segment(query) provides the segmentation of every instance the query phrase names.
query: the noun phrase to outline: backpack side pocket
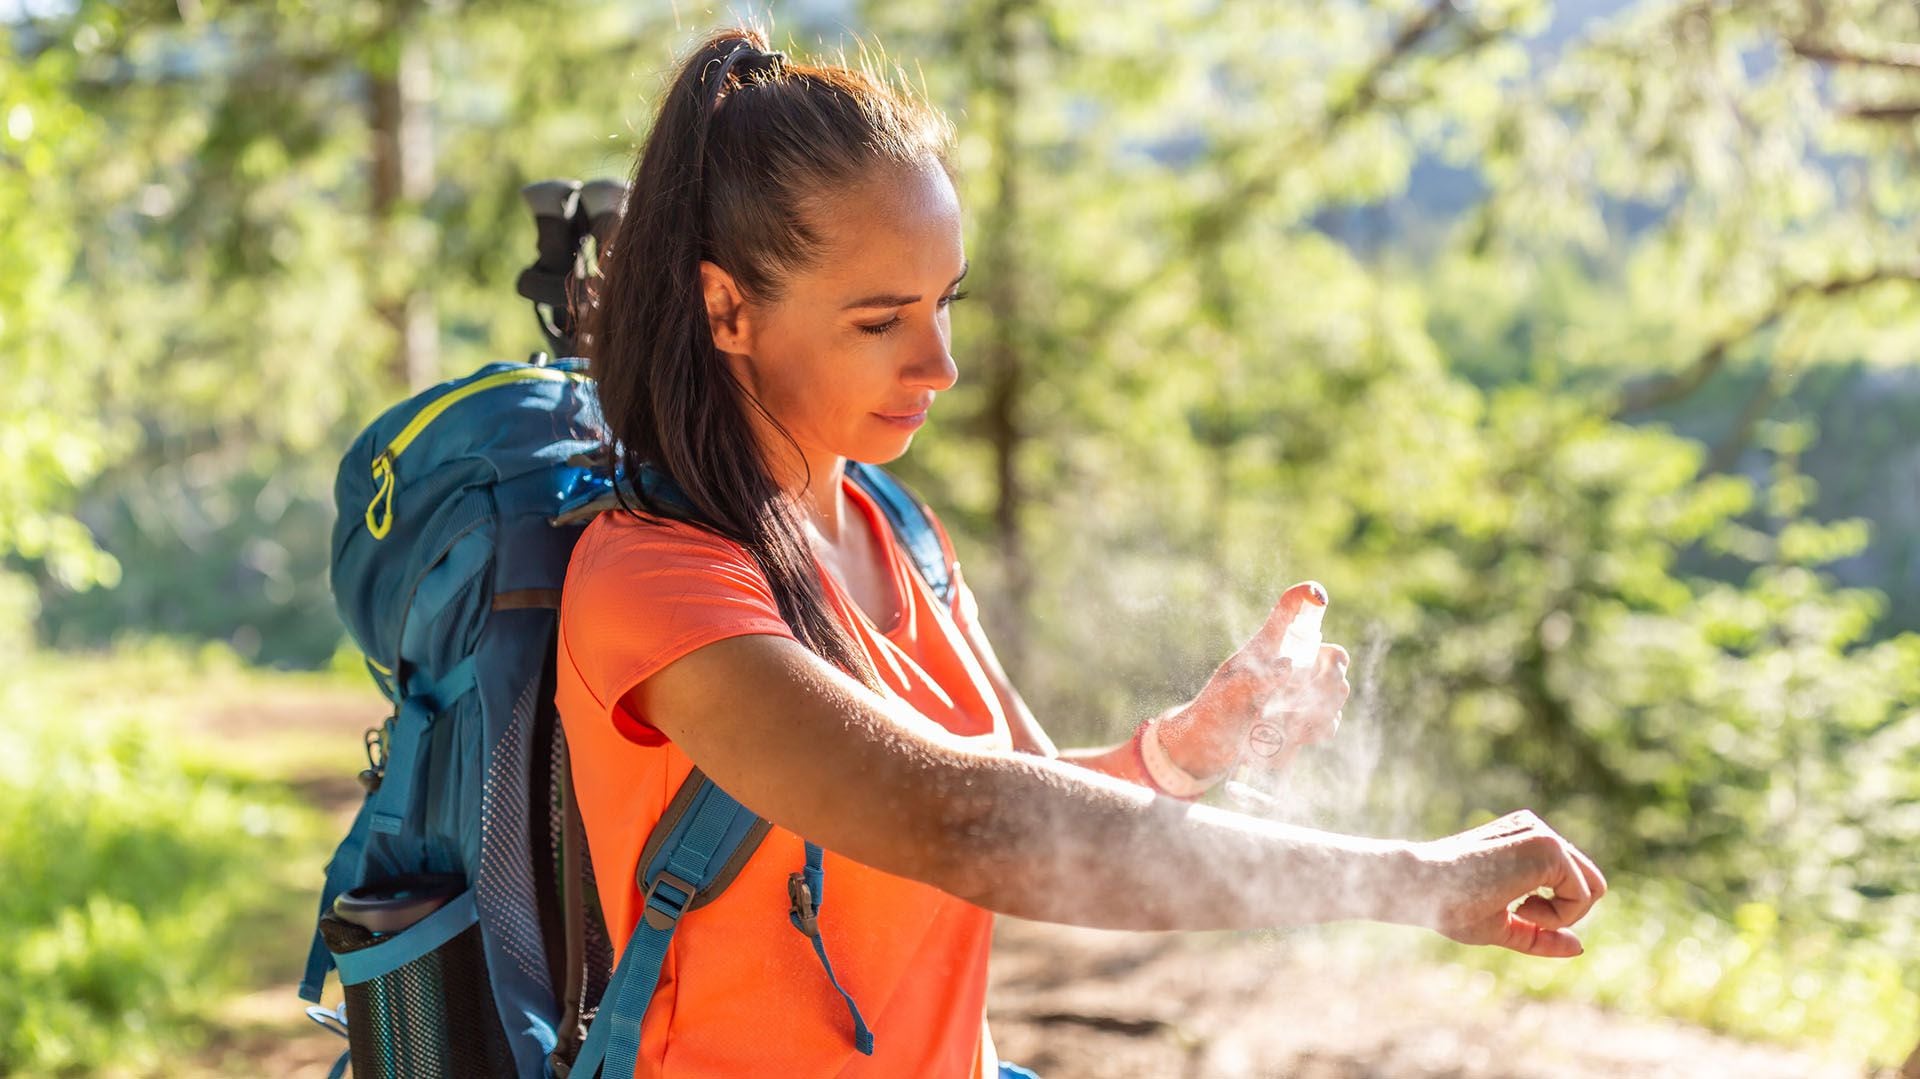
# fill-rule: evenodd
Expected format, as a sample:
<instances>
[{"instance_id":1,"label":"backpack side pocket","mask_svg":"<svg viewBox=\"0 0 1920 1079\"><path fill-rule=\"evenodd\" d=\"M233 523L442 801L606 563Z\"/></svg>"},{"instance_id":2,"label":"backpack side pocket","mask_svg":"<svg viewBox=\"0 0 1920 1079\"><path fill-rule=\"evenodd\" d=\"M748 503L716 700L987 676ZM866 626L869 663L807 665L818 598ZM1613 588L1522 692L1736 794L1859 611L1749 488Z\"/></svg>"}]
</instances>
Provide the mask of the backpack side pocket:
<instances>
[{"instance_id":1,"label":"backpack side pocket","mask_svg":"<svg viewBox=\"0 0 1920 1079\"><path fill-rule=\"evenodd\" d=\"M457 879L442 876L400 878L348 892L320 922L320 933L333 957L345 992L349 1047L354 1075L360 1079L412 1079L420 1077L512 1076L515 1069L496 1009L482 951L475 898ZM423 908L454 888L461 890L410 924L400 926L389 919L408 916L405 907Z\"/></svg>"}]
</instances>

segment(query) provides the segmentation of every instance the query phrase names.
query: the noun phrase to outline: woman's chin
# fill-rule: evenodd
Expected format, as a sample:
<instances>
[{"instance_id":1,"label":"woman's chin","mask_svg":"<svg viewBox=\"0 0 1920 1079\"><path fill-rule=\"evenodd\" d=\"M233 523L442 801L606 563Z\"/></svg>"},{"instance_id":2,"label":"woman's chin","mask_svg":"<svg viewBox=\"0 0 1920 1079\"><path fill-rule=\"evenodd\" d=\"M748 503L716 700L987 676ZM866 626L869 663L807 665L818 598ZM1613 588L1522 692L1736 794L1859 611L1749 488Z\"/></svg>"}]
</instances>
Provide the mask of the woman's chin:
<instances>
[{"instance_id":1,"label":"woman's chin","mask_svg":"<svg viewBox=\"0 0 1920 1079\"><path fill-rule=\"evenodd\" d=\"M848 459L871 465L885 465L901 457L908 450L913 440L913 433L905 433L891 438L866 440L855 450L844 454Z\"/></svg>"}]
</instances>

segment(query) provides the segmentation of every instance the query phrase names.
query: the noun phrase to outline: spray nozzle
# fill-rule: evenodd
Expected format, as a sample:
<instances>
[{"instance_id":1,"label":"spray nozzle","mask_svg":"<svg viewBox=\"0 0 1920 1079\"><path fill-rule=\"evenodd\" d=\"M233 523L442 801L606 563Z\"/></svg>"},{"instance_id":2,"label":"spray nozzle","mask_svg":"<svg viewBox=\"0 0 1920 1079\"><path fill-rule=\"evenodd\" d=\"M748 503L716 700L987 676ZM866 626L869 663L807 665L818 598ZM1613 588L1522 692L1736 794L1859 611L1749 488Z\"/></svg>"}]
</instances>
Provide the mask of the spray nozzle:
<instances>
[{"instance_id":1,"label":"spray nozzle","mask_svg":"<svg viewBox=\"0 0 1920 1079\"><path fill-rule=\"evenodd\" d=\"M1310 583L1310 591L1289 624L1280 648L1280 658L1287 661L1292 668L1297 670L1310 667L1316 662L1322 642L1322 628L1328 600L1325 590L1316 583Z\"/></svg>"}]
</instances>

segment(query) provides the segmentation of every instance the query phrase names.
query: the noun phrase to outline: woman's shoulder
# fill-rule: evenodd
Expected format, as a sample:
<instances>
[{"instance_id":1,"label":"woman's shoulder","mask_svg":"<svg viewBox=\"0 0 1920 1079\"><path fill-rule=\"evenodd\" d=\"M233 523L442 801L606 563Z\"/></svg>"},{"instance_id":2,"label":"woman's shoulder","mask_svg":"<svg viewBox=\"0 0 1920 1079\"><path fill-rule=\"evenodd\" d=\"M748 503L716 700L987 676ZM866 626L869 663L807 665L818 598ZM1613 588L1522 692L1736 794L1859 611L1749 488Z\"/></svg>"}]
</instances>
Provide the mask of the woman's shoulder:
<instances>
[{"instance_id":1,"label":"woman's shoulder","mask_svg":"<svg viewBox=\"0 0 1920 1079\"><path fill-rule=\"evenodd\" d=\"M600 707L619 701L632 686L695 648L732 636L762 634L791 636L766 579L749 553L740 545L709 530L684 522L640 517L624 512L609 512L589 523L573 550L561 596L559 616L559 651L568 663L566 679L585 688Z\"/></svg>"},{"instance_id":2,"label":"woman's shoulder","mask_svg":"<svg viewBox=\"0 0 1920 1079\"><path fill-rule=\"evenodd\" d=\"M753 559L742 545L711 530L687 521L638 515L621 509L602 513L590 522L576 543L569 564L569 577L576 573L620 572L648 559L693 557L753 566Z\"/></svg>"},{"instance_id":3,"label":"woman's shoulder","mask_svg":"<svg viewBox=\"0 0 1920 1079\"><path fill-rule=\"evenodd\" d=\"M623 511L609 511L594 519L579 538L570 557L563 593L563 612L570 606L576 609L594 597L606 597L627 606L635 600L650 597L681 597L716 592L772 599L764 575L750 553L740 544L709 529L685 521L641 516Z\"/></svg>"},{"instance_id":4,"label":"woman's shoulder","mask_svg":"<svg viewBox=\"0 0 1920 1079\"><path fill-rule=\"evenodd\" d=\"M664 632L706 622L780 622L780 606L752 554L736 542L690 522L621 512L593 517L566 565L566 583L561 590L561 630L597 635L616 627L623 635L642 634L652 626Z\"/></svg>"}]
</instances>

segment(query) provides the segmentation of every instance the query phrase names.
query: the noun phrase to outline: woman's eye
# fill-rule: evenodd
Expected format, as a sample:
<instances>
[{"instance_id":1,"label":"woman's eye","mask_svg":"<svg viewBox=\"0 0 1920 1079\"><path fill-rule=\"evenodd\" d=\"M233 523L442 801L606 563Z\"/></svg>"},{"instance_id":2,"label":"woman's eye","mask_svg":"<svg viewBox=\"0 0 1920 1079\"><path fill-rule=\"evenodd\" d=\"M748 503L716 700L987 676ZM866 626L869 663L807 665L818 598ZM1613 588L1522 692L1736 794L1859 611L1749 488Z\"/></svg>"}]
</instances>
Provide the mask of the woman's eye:
<instances>
[{"instance_id":1,"label":"woman's eye","mask_svg":"<svg viewBox=\"0 0 1920 1079\"><path fill-rule=\"evenodd\" d=\"M857 327L862 333L874 336L881 336L887 334L900 324L903 320L901 316L897 315L891 319L883 323L869 325L861 325ZM942 308L948 307L953 303L966 298L968 293L962 291L957 291L941 297L937 304Z\"/></svg>"}]
</instances>

